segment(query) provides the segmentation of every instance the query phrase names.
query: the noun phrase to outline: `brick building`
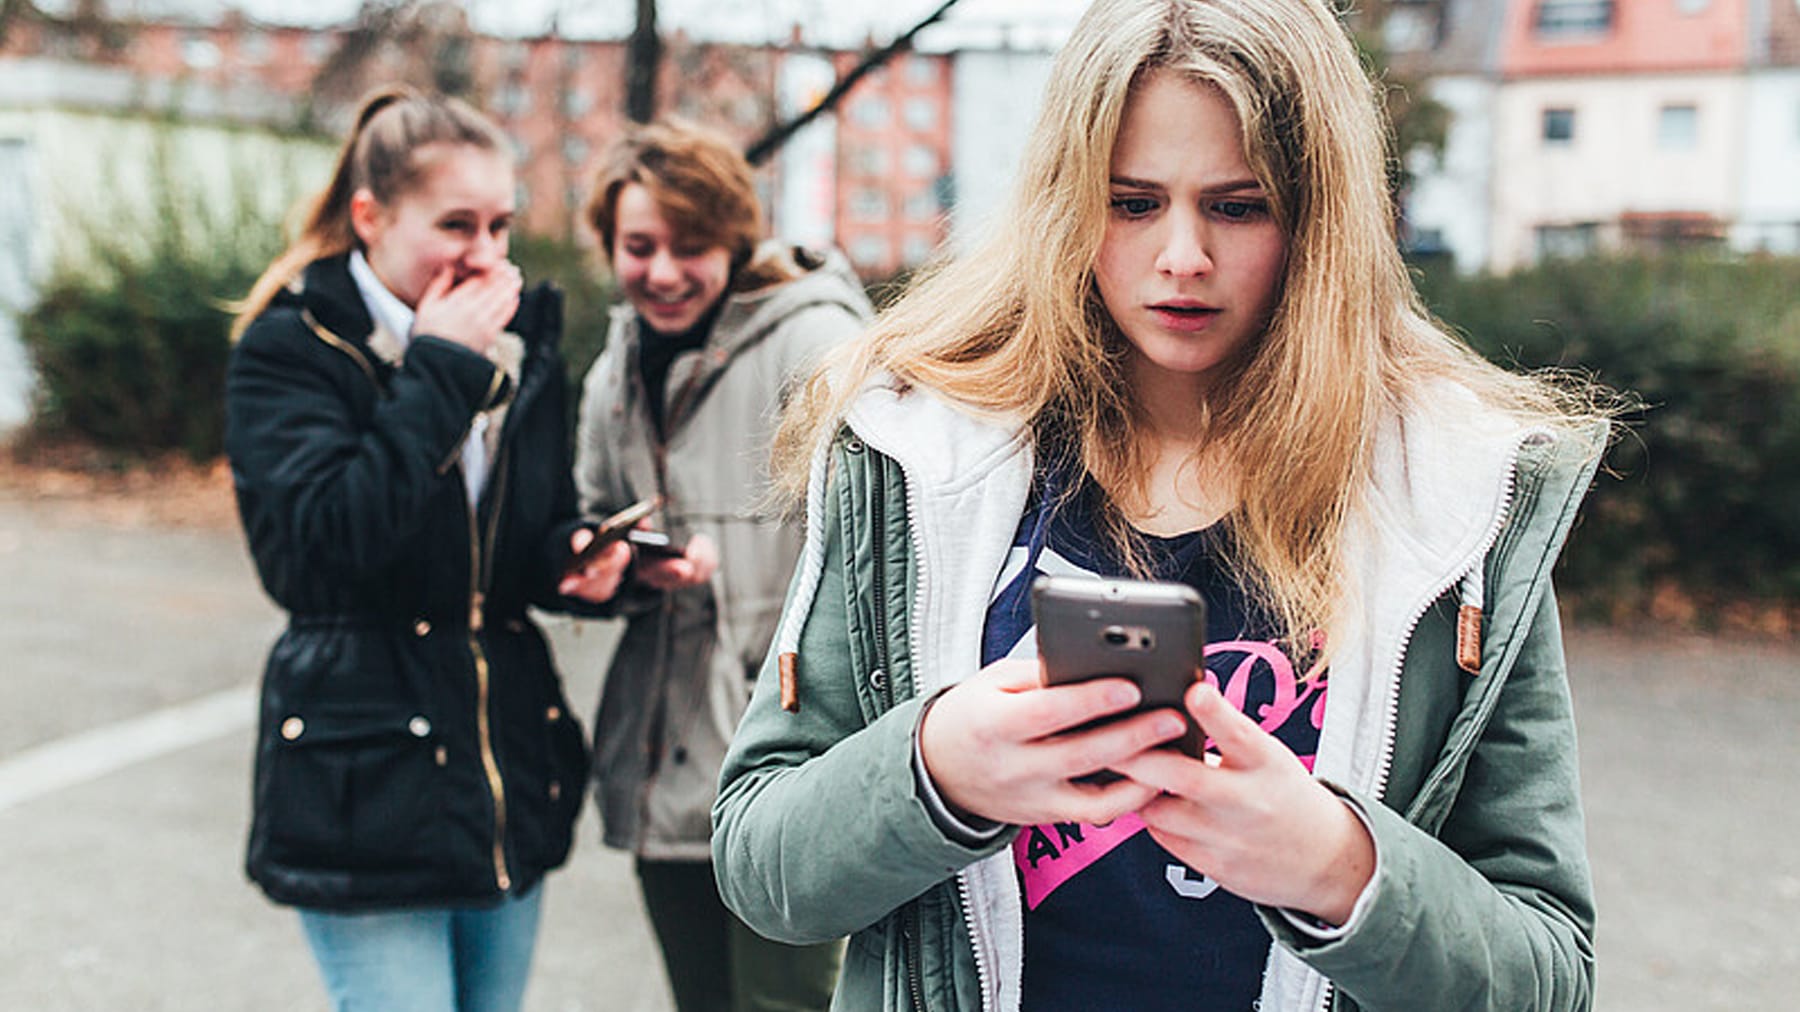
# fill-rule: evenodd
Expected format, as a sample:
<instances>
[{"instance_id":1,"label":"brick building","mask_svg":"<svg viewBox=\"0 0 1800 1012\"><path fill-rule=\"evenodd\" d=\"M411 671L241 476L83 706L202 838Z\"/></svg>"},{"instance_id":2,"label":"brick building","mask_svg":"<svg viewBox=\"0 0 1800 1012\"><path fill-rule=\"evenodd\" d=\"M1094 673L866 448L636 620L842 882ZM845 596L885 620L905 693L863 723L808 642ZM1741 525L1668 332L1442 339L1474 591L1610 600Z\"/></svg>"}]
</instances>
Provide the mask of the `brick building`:
<instances>
[{"instance_id":1,"label":"brick building","mask_svg":"<svg viewBox=\"0 0 1800 1012\"><path fill-rule=\"evenodd\" d=\"M518 153L521 225L535 234L582 237L579 212L599 153L623 125L625 46L619 40L582 40L553 36L507 38L475 34L461 8L443 3L422 8L403 23L306 28L259 24L234 13L211 25L153 21L112 25L109 44L22 22L9 35L0 60L48 56L124 69L146 81L195 85L223 95L246 92L284 97L292 104L290 126L339 132L359 95L385 81L450 81L509 132ZM831 236L868 278L883 277L925 261L944 238L951 195L951 70L948 56L907 53L859 83L836 112ZM667 39L658 92L664 110L719 128L747 145L777 122L776 85L783 63L795 55L824 56L840 74L854 66L858 53L820 51L799 45L753 46L697 42L678 32ZM779 153L758 177L778 233L783 225L772 197L780 185L783 166Z\"/></svg>"}]
</instances>

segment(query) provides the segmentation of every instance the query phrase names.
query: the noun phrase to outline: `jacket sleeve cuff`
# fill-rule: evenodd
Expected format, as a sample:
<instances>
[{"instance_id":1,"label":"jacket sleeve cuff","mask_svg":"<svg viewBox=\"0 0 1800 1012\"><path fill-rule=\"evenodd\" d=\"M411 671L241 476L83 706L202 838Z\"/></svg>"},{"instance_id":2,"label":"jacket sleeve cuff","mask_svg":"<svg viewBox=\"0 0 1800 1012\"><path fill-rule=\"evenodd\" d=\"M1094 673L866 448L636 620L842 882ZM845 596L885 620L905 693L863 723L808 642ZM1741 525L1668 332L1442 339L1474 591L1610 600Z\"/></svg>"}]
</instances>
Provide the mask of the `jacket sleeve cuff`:
<instances>
[{"instance_id":1,"label":"jacket sleeve cuff","mask_svg":"<svg viewBox=\"0 0 1800 1012\"><path fill-rule=\"evenodd\" d=\"M1360 821L1375 845L1375 863L1373 871L1353 904L1350 915L1342 925L1332 925L1309 914L1285 908L1275 908L1275 912L1299 935L1314 942L1323 943L1341 939L1351 934L1367 919L1367 911L1373 899L1382 871L1382 853L1373 824L1360 801L1327 781L1320 781L1343 800Z\"/></svg>"},{"instance_id":2,"label":"jacket sleeve cuff","mask_svg":"<svg viewBox=\"0 0 1800 1012\"><path fill-rule=\"evenodd\" d=\"M916 791L934 825L950 840L961 846L974 849L983 848L997 841L1009 828L1006 824L972 816L966 819L958 817L939 793L926 770L922 752L920 733L925 716L944 690L934 694L921 706L919 717L912 730L912 771Z\"/></svg>"}]
</instances>

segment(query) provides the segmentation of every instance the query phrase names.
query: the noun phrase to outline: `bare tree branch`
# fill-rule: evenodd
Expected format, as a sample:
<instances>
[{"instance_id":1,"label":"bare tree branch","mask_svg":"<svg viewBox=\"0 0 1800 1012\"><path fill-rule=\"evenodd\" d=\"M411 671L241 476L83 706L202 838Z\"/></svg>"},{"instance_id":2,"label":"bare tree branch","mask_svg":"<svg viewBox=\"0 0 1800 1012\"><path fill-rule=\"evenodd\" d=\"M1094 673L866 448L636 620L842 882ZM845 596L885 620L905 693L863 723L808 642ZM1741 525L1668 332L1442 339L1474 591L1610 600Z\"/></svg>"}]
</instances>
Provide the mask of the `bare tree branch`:
<instances>
[{"instance_id":1,"label":"bare tree branch","mask_svg":"<svg viewBox=\"0 0 1800 1012\"><path fill-rule=\"evenodd\" d=\"M945 0L933 12L882 48L866 54L860 62L839 80L814 106L788 122L779 124L748 148L745 158L753 165L761 165L795 134L818 117L832 111L855 84L870 73L884 65L899 53L911 47L912 40L921 30L942 19L959 0Z\"/></svg>"}]
</instances>

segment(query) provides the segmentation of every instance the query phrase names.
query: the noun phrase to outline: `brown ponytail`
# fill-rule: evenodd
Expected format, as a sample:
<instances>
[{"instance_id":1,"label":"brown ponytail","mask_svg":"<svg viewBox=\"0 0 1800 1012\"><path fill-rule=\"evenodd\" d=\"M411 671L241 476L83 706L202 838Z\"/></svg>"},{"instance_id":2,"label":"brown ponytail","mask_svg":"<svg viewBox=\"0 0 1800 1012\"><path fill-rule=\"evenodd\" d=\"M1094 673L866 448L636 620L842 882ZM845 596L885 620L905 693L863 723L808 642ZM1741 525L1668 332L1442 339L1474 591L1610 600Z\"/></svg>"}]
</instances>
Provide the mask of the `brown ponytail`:
<instances>
[{"instance_id":1,"label":"brown ponytail","mask_svg":"<svg viewBox=\"0 0 1800 1012\"><path fill-rule=\"evenodd\" d=\"M420 93L406 87L389 87L369 95L358 110L353 127L340 150L329 184L310 199L299 234L259 277L243 300L232 305L235 316L230 337L235 341L283 287L292 282L313 261L351 251L358 244L350 218L351 199L358 190L367 188L381 204L390 204L416 187L427 165L419 156L420 149L432 144L465 145L492 151L506 151L510 145L504 133L480 112L458 99Z\"/></svg>"}]
</instances>

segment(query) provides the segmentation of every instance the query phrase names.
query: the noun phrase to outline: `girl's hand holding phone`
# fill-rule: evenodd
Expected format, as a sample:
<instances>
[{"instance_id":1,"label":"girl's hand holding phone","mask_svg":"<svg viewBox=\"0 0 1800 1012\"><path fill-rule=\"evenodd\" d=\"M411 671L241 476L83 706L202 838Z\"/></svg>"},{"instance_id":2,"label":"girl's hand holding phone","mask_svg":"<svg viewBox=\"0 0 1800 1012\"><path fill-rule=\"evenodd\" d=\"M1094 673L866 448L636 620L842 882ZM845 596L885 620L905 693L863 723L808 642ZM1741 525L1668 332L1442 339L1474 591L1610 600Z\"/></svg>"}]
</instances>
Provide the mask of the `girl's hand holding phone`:
<instances>
[{"instance_id":1,"label":"girl's hand holding phone","mask_svg":"<svg viewBox=\"0 0 1800 1012\"><path fill-rule=\"evenodd\" d=\"M414 332L444 338L486 355L517 310L522 289L522 276L515 264L503 261L496 267L456 280L456 267L447 265L434 275L415 307Z\"/></svg>"},{"instance_id":2,"label":"girl's hand holding phone","mask_svg":"<svg viewBox=\"0 0 1800 1012\"><path fill-rule=\"evenodd\" d=\"M1199 761L1169 749L1142 751L1110 766L1150 792L1150 799L1138 812L1159 844L1186 864L1251 902L1309 913L1332 925L1343 925L1375 868L1374 844L1361 820L1343 800L1317 781L1284 745L1224 699L1215 687L1201 682L1188 690L1184 703L1218 752Z\"/></svg>"},{"instance_id":3,"label":"girl's hand holding phone","mask_svg":"<svg viewBox=\"0 0 1800 1012\"><path fill-rule=\"evenodd\" d=\"M1076 821L1101 825L1147 804L1158 789L1126 778L1106 784L1072 782L1074 778L1108 768L1182 736L1186 724L1178 714L1165 709L1132 715L1074 731L1086 723L1130 711L1141 698L1136 685L1124 678L1100 678L1066 685L1044 686L1038 661L1003 658L943 693L929 707L917 733L925 770L939 794L957 814L1017 825Z\"/></svg>"},{"instance_id":4,"label":"girl's hand holding phone","mask_svg":"<svg viewBox=\"0 0 1800 1012\"><path fill-rule=\"evenodd\" d=\"M604 602L614 596L632 559L631 548L622 540L615 540L583 563L580 567L565 574L558 583L558 593L596 603ZM597 535L593 530L583 527L573 531L570 545L572 554L579 557Z\"/></svg>"}]
</instances>

